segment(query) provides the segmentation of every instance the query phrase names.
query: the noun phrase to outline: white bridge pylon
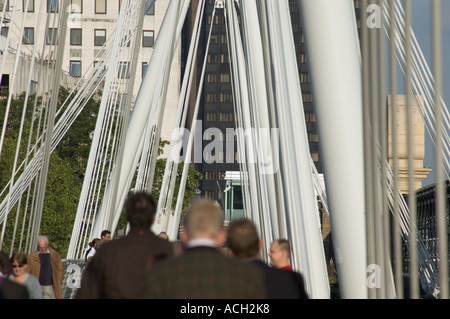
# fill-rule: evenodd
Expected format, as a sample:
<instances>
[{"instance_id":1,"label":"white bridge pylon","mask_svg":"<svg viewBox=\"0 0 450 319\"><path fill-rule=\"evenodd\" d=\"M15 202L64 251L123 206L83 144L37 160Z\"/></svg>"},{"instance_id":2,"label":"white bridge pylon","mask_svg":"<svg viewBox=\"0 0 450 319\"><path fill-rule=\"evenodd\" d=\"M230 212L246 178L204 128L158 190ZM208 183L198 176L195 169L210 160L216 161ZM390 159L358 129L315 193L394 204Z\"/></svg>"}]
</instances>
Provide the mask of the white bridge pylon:
<instances>
[{"instance_id":1,"label":"white bridge pylon","mask_svg":"<svg viewBox=\"0 0 450 319\"><path fill-rule=\"evenodd\" d=\"M311 165L300 84L288 5L287 1L223 1L226 18L236 113L241 115L236 126L245 129L277 128L279 132L278 144L269 144L256 135L249 140L239 135L241 168L246 178L243 189L246 213L258 226L266 247L276 238L285 237L292 243L294 268L303 273L309 295L313 298L330 298L330 291ZM314 89L324 97L318 100L320 120L328 124L318 127L328 148L325 157L333 159L326 167L326 179L334 237L336 241L342 296L350 298L367 298L365 244L363 159L362 142L361 89L361 70L352 3L348 0L332 3L328 1L306 2L302 8L306 16L314 17L322 15L324 6L330 6L341 14L335 14L332 28L322 20L322 31L327 32L334 28L340 30L339 35L347 34L344 45L327 41L314 41L317 22L305 19L306 36L311 42L310 50L319 56L312 64L315 82ZM144 147L146 130L156 134L164 108L165 78L169 77L174 48L178 41L189 1L170 1L148 68L125 131L121 137L123 150L117 152L124 155L113 167L91 234L98 234L104 229L115 229L124 199L132 187L131 183ZM180 205L176 207L174 214L177 218L169 219L172 208L160 202L155 229L168 232L179 223ZM348 166L359 171L351 179L344 175ZM346 118L348 122L334 121L341 112L354 115ZM276 159L276 169L269 171L265 165ZM333 78L333 74L347 75L347 80ZM242 26L237 25L238 8L242 19ZM327 61L327 67L317 66L318 61ZM199 1L199 9L205 5L205 1ZM253 161L255 153L262 156ZM361 190L361 194L355 195L355 190ZM190 73L186 72L185 84ZM186 91L179 98L185 98ZM347 92L354 92L350 98Z\"/></svg>"},{"instance_id":2,"label":"white bridge pylon","mask_svg":"<svg viewBox=\"0 0 450 319\"><path fill-rule=\"evenodd\" d=\"M294 269L304 274L307 291L311 298L330 298L330 288L318 212L317 195L321 198L330 216L341 298L368 298L367 276L366 189L364 166L363 84L361 60L353 0L305 0L299 2L311 76L327 194L318 185L316 172L310 156L288 0L217 0L211 22L219 9L224 12L228 47L238 149L245 213L257 225L267 251L273 239L286 238L292 243ZM172 65L190 4L190 0L170 0L148 64L148 68L133 106L130 100L134 82L123 78L123 74L130 73L133 80L138 66L136 55L141 41L143 15L157 0L123 0L113 41L109 41L98 64L69 104L51 119L58 118L52 133L48 135L48 151L37 145L27 151L27 159L18 167L23 169L22 175L12 178L2 194L9 192L0 205L0 222L6 223L9 213L38 175L44 157L52 152L104 78L105 84L96 128L68 253L67 259L80 259L88 242L105 229L116 230L125 198L130 191L145 190L151 192L162 125L173 126L175 132L187 129L190 133L186 154L191 153L196 132L195 124L199 109L208 54L209 40L203 59L197 59L201 35L212 30L202 30L207 0L199 0L183 81L180 87L178 107L175 123L163 123ZM179 146L183 137L173 134L153 232L165 231L174 239L178 230L190 157L186 156L176 207L172 207L177 169L180 158ZM434 94L424 85L433 82L432 76L420 69L427 64L418 57L414 61L414 93L426 93L424 116L429 131L434 134L433 104ZM420 261L429 289L434 289L437 277L426 250L422 244ZM191 127L186 127L192 82L196 71L202 69L201 75ZM409 231L407 207L402 208L402 234L407 241ZM389 40L398 46L397 58L401 67L405 56L400 36ZM251 130L258 132L274 130L277 134L268 138L262 134L246 135ZM404 32L401 10L397 8L398 29ZM446 134L446 167L449 172L450 153ZM391 186L380 183L379 187L387 187L392 201L396 193ZM388 290L395 292L394 286L387 286ZM448 111L445 115L446 124L449 118ZM264 251L261 256L268 261ZM131 61L127 65L119 61Z\"/></svg>"}]
</instances>

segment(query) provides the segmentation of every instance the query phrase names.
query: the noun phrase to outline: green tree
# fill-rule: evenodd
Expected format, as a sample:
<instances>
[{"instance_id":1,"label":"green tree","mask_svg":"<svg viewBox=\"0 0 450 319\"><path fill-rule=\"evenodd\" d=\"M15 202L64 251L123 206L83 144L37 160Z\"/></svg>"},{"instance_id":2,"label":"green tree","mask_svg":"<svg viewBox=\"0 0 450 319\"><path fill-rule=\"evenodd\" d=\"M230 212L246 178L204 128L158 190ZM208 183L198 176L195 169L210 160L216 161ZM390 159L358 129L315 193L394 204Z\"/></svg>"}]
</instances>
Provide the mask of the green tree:
<instances>
[{"instance_id":1,"label":"green tree","mask_svg":"<svg viewBox=\"0 0 450 319\"><path fill-rule=\"evenodd\" d=\"M40 233L48 236L52 246L59 251L62 256L66 255L75 218L81 187L90 147L90 132L94 129L99 102L91 98L76 120L51 156L40 229ZM12 100L3 150L0 162L0 186L3 191L11 176L12 168L23 109L25 102L25 94L20 94ZM19 249L20 234L24 226L24 241L26 241L29 227L33 222L31 219L33 207L33 190L28 198L27 192L23 195L19 212L15 206L8 216L4 240L3 249L9 252L13 237L15 243L13 250ZM30 96L25 121L20 151L19 164L23 161L30 131L33 106L35 102L35 96ZM59 109L69 95L69 90L61 88L59 98ZM6 100L0 100L0 116L4 116L6 108ZM4 200L8 191L0 199ZM38 97L38 105L41 105L41 101ZM39 125L36 121L34 129ZM24 243L20 248L24 251Z\"/></svg>"},{"instance_id":2,"label":"green tree","mask_svg":"<svg viewBox=\"0 0 450 319\"><path fill-rule=\"evenodd\" d=\"M183 200L182 213L182 218L185 211L189 205L192 198L196 195L196 191L199 185L199 181L203 178L201 173L196 170L190 165L187 178ZM166 158L161 158L161 157L156 160L154 179L153 183L152 192L153 197L157 200L159 198L165 171L167 160ZM177 201L178 195L178 191L180 186L182 173L184 168L184 162L180 162L178 166L176 183L175 188L174 194L172 202L172 208L175 209ZM125 217L123 212L119 221L118 229L122 229L126 228L127 223ZM163 149L165 145L169 144L169 142L161 139L159 146L158 155L160 155L163 153Z\"/></svg>"}]
</instances>

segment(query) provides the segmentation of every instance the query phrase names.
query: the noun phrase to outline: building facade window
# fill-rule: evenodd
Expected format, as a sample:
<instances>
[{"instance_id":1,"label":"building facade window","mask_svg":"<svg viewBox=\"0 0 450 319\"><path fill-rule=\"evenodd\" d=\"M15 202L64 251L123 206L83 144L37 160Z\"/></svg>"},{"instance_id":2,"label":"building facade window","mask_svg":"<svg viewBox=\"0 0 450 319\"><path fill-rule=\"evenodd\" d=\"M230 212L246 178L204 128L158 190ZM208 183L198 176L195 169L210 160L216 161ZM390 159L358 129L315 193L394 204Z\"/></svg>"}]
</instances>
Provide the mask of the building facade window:
<instances>
[{"instance_id":1,"label":"building facade window","mask_svg":"<svg viewBox=\"0 0 450 319\"><path fill-rule=\"evenodd\" d=\"M34 44L34 28L30 27L26 27L25 29L24 27L24 32L22 40L23 45L24 44Z\"/></svg>"},{"instance_id":2,"label":"building facade window","mask_svg":"<svg viewBox=\"0 0 450 319\"><path fill-rule=\"evenodd\" d=\"M209 54L208 57L208 63L217 63L217 55L215 54Z\"/></svg>"},{"instance_id":3,"label":"building facade window","mask_svg":"<svg viewBox=\"0 0 450 319\"><path fill-rule=\"evenodd\" d=\"M208 93L206 96L206 101L209 102L217 102L217 94L212 93Z\"/></svg>"},{"instance_id":4,"label":"building facade window","mask_svg":"<svg viewBox=\"0 0 450 319\"><path fill-rule=\"evenodd\" d=\"M33 0L29 0L27 10L27 12L34 12L35 10L35 1ZM26 4L26 0L23 0L23 12L25 12L25 8L27 3Z\"/></svg>"},{"instance_id":5,"label":"building facade window","mask_svg":"<svg viewBox=\"0 0 450 319\"><path fill-rule=\"evenodd\" d=\"M2 27L1 31L1 35L6 37L8 36L9 28L10 27Z\"/></svg>"},{"instance_id":6,"label":"building facade window","mask_svg":"<svg viewBox=\"0 0 450 319\"><path fill-rule=\"evenodd\" d=\"M106 72L106 65L107 64L103 63L103 68L101 70L97 71L97 76L100 77ZM102 62L100 61L94 61L93 63L93 67L95 70L102 65Z\"/></svg>"},{"instance_id":7,"label":"building facade window","mask_svg":"<svg viewBox=\"0 0 450 319\"><path fill-rule=\"evenodd\" d=\"M206 171L204 172L205 178L205 180L216 180L216 173L218 172L210 171Z\"/></svg>"},{"instance_id":8,"label":"building facade window","mask_svg":"<svg viewBox=\"0 0 450 319\"><path fill-rule=\"evenodd\" d=\"M57 13L58 11L58 0L47 0L47 13Z\"/></svg>"},{"instance_id":9,"label":"building facade window","mask_svg":"<svg viewBox=\"0 0 450 319\"><path fill-rule=\"evenodd\" d=\"M107 5L106 0L95 0L95 14L106 14L107 12Z\"/></svg>"},{"instance_id":10,"label":"building facade window","mask_svg":"<svg viewBox=\"0 0 450 319\"><path fill-rule=\"evenodd\" d=\"M47 29L47 33L46 44L49 45L56 45L57 43L57 28L49 28Z\"/></svg>"},{"instance_id":11,"label":"building facade window","mask_svg":"<svg viewBox=\"0 0 450 319\"><path fill-rule=\"evenodd\" d=\"M70 29L70 45L82 45L82 29L81 29L73 28L75 29Z\"/></svg>"},{"instance_id":12,"label":"building facade window","mask_svg":"<svg viewBox=\"0 0 450 319\"><path fill-rule=\"evenodd\" d=\"M106 40L106 29L95 29L94 32L94 46L102 46L105 44Z\"/></svg>"},{"instance_id":13,"label":"building facade window","mask_svg":"<svg viewBox=\"0 0 450 319\"><path fill-rule=\"evenodd\" d=\"M216 120L216 113L207 113L206 116L206 121L209 122L215 122Z\"/></svg>"},{"instance_id":14,"label":"building facade window","mask_svg":"<svg viewBox=\"0 0 450 319\"><path fill-rule=\"evenodd\" d=\"M145 30L143 31L142 42L142 46L145 47L153 47L154 43L154 31L150 30Z\"/></svg>"},{"instance_id":15,"label":"building facade window","mask_svg":"<svg viewBox=\"0 0 450 319\"><path fill-rule=\"evenodd\" d=\"M220 93L220 102L232 102L232 94L230 93Z\"/></svg>"},{"instance_id":16,"label":"building facade window","mask_svg":"<svg viewBox=\"0 0 450 319\"><path fill-rule=\"evenodd\" d=\"M0 0L0 10L10 11L9 10L9 0Z\"/></svg>"},{"instance_id":17,"label":"building facade window","mask_svg":"<svg viewBox=\"0 0 450 319\"><path fill-rule=\"evenodd\" d=\"M155 15L155 11L156 1L154 1L152 5L148 8L148 10L146 14L149 15Z\"/></svg>"},{"instance_id":18,"label":"building facade window","mask_svg":"<svg viewBox=\"0 0 450 319\"><path fill-rule=\"evenodd\" d=\"M230 81L230 74L228 73L222 73L220 76L220 82L225 83L229 83Z\"/></svg>"},{"instance_id":19,"label":"building facade window","mask_svg":"<svg viewBox=\"0 0 450 319\"><path fill-rule=\"evenodd\" d=\"M81 77L81 61L70 61L70 75L73 77Z\"/></svg>"},{"instance_id":20,"label":"building facade window","mask_svg":"<svg viewBox=\"0 0 450 319\"><path fill-rule=\"evenodd\" d=\"M83 0L71 0L71 6L70 13L82 13L83 11Z\"/></svg>"},{"instance_id":21,"label":"building facade window","mask_svg":"<svg viewBox=\"0 0 450 319\"><path fill-rule=\"evenodd\" d=\"M207 76L207 82L210 83L216 83L217 81L217 74L213 73L208 73Z\"/></svg>"},{"instance_id":22,"label":"building facade window","mask_svg":"<svg viewBox=\"0 0 450 319\"><path fill-rule=\"evenodd\" d=\"M130 63L128 62L120 62L119 65L119 78L124 79L129 79L130 75L129 74L129 69Z\"/></svg>"}]
</instances>

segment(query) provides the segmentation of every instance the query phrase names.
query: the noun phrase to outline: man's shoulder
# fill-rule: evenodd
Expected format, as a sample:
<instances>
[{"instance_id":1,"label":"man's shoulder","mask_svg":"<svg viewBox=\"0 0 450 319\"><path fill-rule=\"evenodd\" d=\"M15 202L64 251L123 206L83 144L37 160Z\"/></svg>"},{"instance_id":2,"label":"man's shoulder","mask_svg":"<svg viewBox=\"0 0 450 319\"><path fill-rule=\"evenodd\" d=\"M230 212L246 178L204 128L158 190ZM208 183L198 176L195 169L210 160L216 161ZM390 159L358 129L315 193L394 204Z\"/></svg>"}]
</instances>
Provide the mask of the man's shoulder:
<instances>
[{"instance_id":1,"label":"man's shoulder","mask_svg":"<svg viewBox=\"0 0 450 319\"><path fill-rule=\"evenodd\" d=\"M40 257L38 256L38 252L39 251L35 250L33 251L28 255L28 259L34 259Z\"/></svg>"},{"instance_id":2,"label":"man's shoulder","mask_svg":"<svg viewBox=\"0 0 450 319\"><path fill-rule=\"evenodd\" d=\"M55 249L51 247L49 247L50 253L50 254L54 254L53 255L58 257L61 258L59 252Z\"/></svg>"}]
</instances>

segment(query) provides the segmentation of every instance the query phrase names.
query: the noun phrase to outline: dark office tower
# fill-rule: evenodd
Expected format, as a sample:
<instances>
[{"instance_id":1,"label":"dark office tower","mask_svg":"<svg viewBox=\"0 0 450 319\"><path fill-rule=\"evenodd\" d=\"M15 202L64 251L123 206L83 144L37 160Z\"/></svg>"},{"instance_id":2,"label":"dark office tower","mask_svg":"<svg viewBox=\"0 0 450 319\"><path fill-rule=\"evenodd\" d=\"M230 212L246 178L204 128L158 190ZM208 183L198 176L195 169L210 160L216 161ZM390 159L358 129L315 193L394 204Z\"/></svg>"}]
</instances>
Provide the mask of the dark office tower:
<instances>
[{"instance_id":1,"label":"dark office tower","mask_svg":"<svg viewBox=\"0 0 450 319\"><path fill-rule=\"evenodd\" d=\"M321 162L319 152L319 141L318 130L316 124L316 117L314 111L313 97L308 68L304 35L302 31L301 17L299 4L299 0L290 0L289 3L293 33L294 41L297 57L297 62L300 81L305 118L306 125L311 156L319 173L322 173Z\"/></svg>"},{"instance_id":2,"label":"dark office tower","mask_svg":"<svg viewBox=\"0 0 450 319\"><path fill-rule=\"evenodd\" d=\"M239 171L240 167L236 159L236 153L230 155L235 157L233 164L227 164L226 152L226 128L235 128L235 123L227 39L224 13L224 9L216 9L216 16L212 19L212 14L216 0L207 0L198 55L196 74L191 96L190 109L194 108L208 36L209 31L212 23L212 30L210 46L206 56L207 64L198 120L202 121L203 133L209 128L216 128L224 134L218 137L223 144L223 154L207 154L203 158L203 162L196 164L195 168L202 173L204 178L200 186L203 196L221 201L225 186L224 175L225 171ZM301 87L310 152L313 160L319 173L322 173L321 159L319 149L319 137L314 108L314 101L311 83L311 79L308 68L308 58L306 54L306 45L302 30L302 24L300 11L299 0L289 0L294 42L296 51L299 76ZM192 0L183 33L183 52L182 61L186 61L188 50L198 4L198 0ZM356 16L359 21L360 14L360 0L355 0ZM212 141L208 138L215 138L206 134L203 141L202 150ZM216 156L216 162L208 164L208 156ZM235 150L238 148L235 142Z\"/></svg>"},{"instance_id":3,"label":"dark office tower","mask_svg":"<svg viewBox=\"0 0 450 319\"><path fill-rule=\"evenodd\" d=\"M204 59L206 54L206 68L203 89L198 118L202 126L203 134L203 144L199 150L200 144L195 146L197 152L202 152L202 163L195 163L195 169L202 173L203 177L200 188L205 198L216 199L221 203L225 186L224 176L226 171L239 171L240 167L237 161L237 145L235 141L234 151L227 152L226 145L226 136L227 128L235 129L235 120L228 48L228 43L225 20L224 9L216 8L214 18L213 13L215 4L215 0L207 0L205 10L202 32L202 36L200 40L196 72L196 80L191 94L190 109L194 109ZM187 53L198 4L198 0L192 0L184 31L183 58L186 62ZM208 35L212 26L209 50L205 52L207 45ZM213 141L222 144L222 149L211 147Z\"/></svg>"},{"instance_id":4,"label":"dark office tower","mask_svg":"<svg viewBox=\"0 0 450 319\"><path fill-rule=\"evenodd\" d=\"M296 48L297 62L301 87L305 118L307 132L311 156L319 173L323 173L321 162L322 161L319 150L319 136L318 129L316 125L316 118L314 108L314 100L311 83L311 78L308 67L308 59L306 51L307 42L306 44L302 28L301 13L300 11L299 0L289 0L289 3L293 33L295 48ZM354 0L355 12L359 35L360 33L361 0Z\"/></svg>"}]
</instances>

